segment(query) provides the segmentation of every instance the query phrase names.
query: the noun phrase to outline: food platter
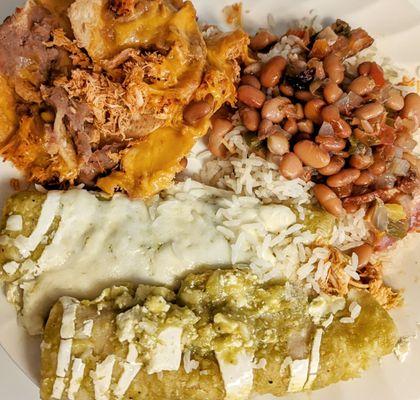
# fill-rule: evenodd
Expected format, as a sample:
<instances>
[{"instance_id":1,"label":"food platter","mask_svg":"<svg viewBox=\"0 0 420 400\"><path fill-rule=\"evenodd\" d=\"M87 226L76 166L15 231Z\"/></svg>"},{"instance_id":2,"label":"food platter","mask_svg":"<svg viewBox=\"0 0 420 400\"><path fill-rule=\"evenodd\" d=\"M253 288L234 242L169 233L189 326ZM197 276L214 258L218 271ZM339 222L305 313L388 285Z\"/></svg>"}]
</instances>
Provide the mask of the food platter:
<instances>
[{"instance_id":1,"label":"food platter","mask_svg":"<svg viewBox=\"0 0 420 400\"><path fill-rule=\"evenodd\" d=\"M290 20L308 16L312 18L319 16L321 20L329 21L338 16L358 26L366 27L375 38L379 56L389 56L395 64L414 75L420 59L420 49L414 45L414 39L420 35L420 14L409 2L401 2L395 11L388 0L367 2L360 0L339 4L333 1L317 1L313 0L298 2L285 0L281 2L267 0L259 1L257 5L252 0L242 2L244 27L251 31L265 25L269 14L269 21L280 33ZM406 360L402 363L392 356L388 356L358 379L349 382L341 383L311 394L311 399L347 399L362 398L393 400L399 398L415 400L420 392L420 383L417 378L417 372L420 367L420 343L416 338L420 313L418 306L420 302L420 255L418 247L419 234L411 234L387 255L385 274L387 282L397 289L403 288L405 302L403 307L392 312L398 326L400 335L410 337L411 349ZM0 299L0 343L20 369L33 381L37 382L39 378L39 339L28 337L16 319L16 312L1 294ZM205 0L194 2L201 20L210 23L225 24L222 10L225 5L230 5L229 1L219 1L215 4ZM1 205L12 191L9 184L11 178L19 176L13 167L3 163L0 167L0 199ZM5 17L11 10L12 4L0 5L0 14ZM307 398L307 394L290 396L290 398ZM267 395L257 398L268 400L274 398Z\"/></svg>"}]
</instances>

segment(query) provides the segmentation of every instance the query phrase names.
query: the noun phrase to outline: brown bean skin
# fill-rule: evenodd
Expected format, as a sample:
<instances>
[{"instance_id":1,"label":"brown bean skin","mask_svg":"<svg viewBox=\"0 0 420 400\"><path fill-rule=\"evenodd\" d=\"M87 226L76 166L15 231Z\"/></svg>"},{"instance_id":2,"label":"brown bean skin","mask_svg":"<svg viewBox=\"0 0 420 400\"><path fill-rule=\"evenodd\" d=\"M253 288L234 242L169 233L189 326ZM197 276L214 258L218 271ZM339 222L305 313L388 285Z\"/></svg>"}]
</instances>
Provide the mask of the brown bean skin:
<instances>
[{"instance_id":1,"label":"brown bean skin","mask_svg":"<svg viewBox=\"0 0 420 400\"><path fill-rule=\"evenodd\" d=\"M307 119L308 120L303 120L298 122L297 125L299 131L305 133L312 134L314 131L314 126L312 121Z\"/></svg>"},{"instance_id":2,"label":"brown bean skin","mask_svg":"<svg viewBox=\"0 0 420 400\"><path fill-rule=\"evenodd\" d=\"M323 93L324 97L328 104L330 104L334 103L339 100L343 93L343 90L334 82L328 82L325 86L323 90Z\"/></svg>"},{"instance_id":3,"label":"brown bean skin","mask_svg":"<svg viewBox=\"0 0 420 400\"><path fill-rule=\"evenodd\" d=\"M334 54L331 54L325 57L323 61L324 69L331 82L339 84L344 80L344 72L345 70L342 62L340 58Z\"/></svg>"},{"instance_id":4,"label":"brown bean skin","mask_svg":"<svg viewBox=\"0 0 420 400\"><path fill-rule=\"evenodd\" d=\"M237 96L239 100L248 106L253 108L257 108L257 109L262 107L264 103L266 98L265 94L261 91L252 86L248 85L243 85L238 88L237 92Z\"/></svg>"},{"instance_id":5,"label":"brown bean skin","mask_svg":"<svg viewBox=\"0 0 420 400\"><path fill-rule=\"evenodd\" d=\"M322 123L321 111L322 107L324 107L326 103L321 99L320 98L316 98L307 102L304 107L304 113L306 118L310 120L319 125L323 124Z\"/></svg>"},{"instance_id":6,"label":"brown bean skin","mask_svg":"<svg viewBox=\"0 0 420 400\"><path fill-rule=\"evenodd\" d=\"M358 267L362 267L366 265L369 261L373 253L373 247L366 243L362 245L355 248L351 249L351 253L355 253L358 257Z\"/></svg>"},{"instance_id":7,"label":"brown bean skin","mask_svg":"<svg viewBox=\"0 0 420 400\"><path fill-rule=\"evenodd\" d=\"M211 112L212 108L206 101L202 100L202 101L191 102L185 107L183 115L185 121L190 125L194 125L206 116Z\"/></svg>"},{"instance_id":8,"label":"brown bean skin","mask_svg":"<svg viewBox=\"0 0 420 400\"><path fill-rule=\"evenodd\" d=\"M268 119L274 123L278 123L282 121L285 117L285 107L290 104L290 100L285 97L274 97L274 98L267 100L264 104L261 111L261 115L263 119Z\"/></svg>"},{"instance_id":9,"label":"brown bean skin","mask_svg":"<svg viewBox=\"0 0 420 400\"><path fill-rule=\"evenodd\" d=\"M334 156L331 157L330 163L326 166L322 168L319 168L318 171L319 173L325 176L330 176L335 174L339 172L344 166L345 162L343 158L334 155Z\"/></svg>"},{"instance_id":10,"label":"brown bean skin","mask_svg":"<svg viewBox=\"0 0 420 400\"><path fill-rule=\"evenodd\" d=\"M250 108L245 108L241 110L240 111L239 115L240 113L241 120L244 126L250 131L257 131L258 128L261 120L260 113L254 109Z\"/></svg>"},{"instance_id":11,"label":"brown bean skin","mask_svg":"<svg viewBox=\"0 0 420 400\"><path fill-rule=\"evenodd\" d=\"M346 146L346 142L344 139L332 136L317 135L315 139L315 142L320 145L320 148L328 152L339 152L345 148Z\"/></svg>"},{"instance_id":12,"label":"brown bean skin","mask_svg":"<svg viewBox=\"0 0 420 400\"><path fill-rule=\"evenodd\" d=\"M339 120L330 122L336 135L341 138L347 138L351 136L352 132L351 126L343 119L341 117Z\"/></svg>"},{"instance_id":13,"label":"brown bean skin","mask_svg":"<svg viewBox=\"0 0 420 400\"><path fill-rule=\"evenodd\" d=\"M250 48L255 51L258 51L263 49L276 41L277 41L277 36L266 30L261 30L252 38L251 39L250 44Z\"/></svg>"},{"instance_id":14,"label":"brown bean skin","mask_svg":"<svg viewBox=\"0 0 420 400\"><path fill-rule=\"evenodd\" d=\"M367 186L373 183L375 179L373 175L368 171L362 170L364 171L361 171L359 178L354 181L354 184L360 186Z\"/></svg>"},{"instance_id":15,"label":"brown bean skin","mask_svg":"<svg viewBox=\"0 0 420 400\"><path fill-rule=\"evenodd\" d=\"M378 159L374 161L374 162L368 169L369 172L374 175L378 176L384 173L386 169L386 165L385 161Z\"/></svg>"},{"instance_id":16,"label":"brown bean skin","mask_svg":"<svg viewBox=\"0 0 420 400\"><path fill-rule=\"evenodd\" d=\"M363 119L367 120L378 117L380 115L385 111L383 105L378 102L374 102L370 103L363 106L359 108L355 111L355 116L360 119Z\"/></svg>"},{"instance_id":17,"label":"brown bean skin","mask_svg":"<svg viewBox=\"0 0 420 400\"><path fill-rule=\"evenodd\" d=\"M268 135L270 131L273 126L273 124L270 120L266 119L262 119L259 125L258 130L258 135L260 140L265 139Z\"/></svg>"},{"instance_id":18,"label":"brown bean skin","mask_svg":"<svg viewBox=\"0 0 420 400\"><path fill-rule=\"evenodd\" d=\"M328 212L337 217L343 216L344 211L341 200L337 196L330 188L323 184L316 184L313 189L314 194L317 199L322 207Z\"/></svg>"},{"instance_id":19,"label":"brown bean skin","mask_svg":"<svg viewBox=\"0 0 420 400\"><path fill-rule=\"evenodd\" d=\"M219 158L224 158L226 154L226 149L223 144L222 141L224 137L233 127L232 122L226 119L220 118L212 120L212 128L209 134L208 143L208 147L213 155Z\"/></svg>"},{"instance_id":20,"label":"brown bean skin","mask_svg":"<svg viewBox=\"0 0 420 400\"><path fill-rule=\"evenodd\" d=\"M359 75L365 76L369 74L370 72L372 63L368 61L361 63L358 67L358 71Z\"/></svg>"},{"instance_id":21,"label":"brown bean skin","mask_svg":"<svg viewBox=\"0 0 420 400\"><path fill-rule=\"evenodd\" d=\"M418 94L414 93L410 93L405 97L404 102L404 106L400 113L401 118L406 118L411 119L417 122L417 126L420 122L420 97Z\"/></svg>"},{"instance_id":22,"label":"brown bean skin","mask_svg":"<svg viewBox=\"0 0 420 400\"><path fill-rule=\"evenodd\" d=\"M299 90L295 92L295 98L301 101L302 101L306 102L311 100L315 97L312 93L308 91Z\"/></svg>"},{"instance_id":23,"label":"brown bean skin","mask_svg":"<svg viewBox=\"0 0 420 400\"><path fill-rule=\"evenodd\" d=\"M279 164L279 169L281 173L285 178L290 180L295 179L301 176L304 171L302 163L298 157L291 151L283 156Z\"/></svg>"},{"instance_id":24,"label":"brown bean skin","mask_svg":"<svg viewBox=\"0 0 420 400\"><path fill-rule=\"evenodd\" d=\"M388 98L385 102L385 106L393 111L399 111L403 109L404 107L404 99L400 91L398 90L391 90L389 94Z\"/></svg>"},{"instance_id":25,"label":"brown bean skin","mask_svg":"<svg viewBox=\"0 0 420 400\"><path fill-rule=\"evenodd\" d=\"M353 184L352 183L342 186L333 188L333 187L331 188L340 199L342 199L351 196L353 188Z\"/></svg>"},{"instance_id":26,"label":"brown bean skin","mask_svg":"<svg viewBox=\"0 0 420 400\"><path fill-rule=\"evenodd\" d=\"M296 116L297 120L300 120L304 118L304 113L302 104L298 103L294 105L295 107L296 112Z\"/></svg>"},{"instance_id":27,"label":"brown bean skin","mask_svg":"<svg viewBox=\"0 0 420 400\"><path fill-rule=\"evenodd\" d=\"M350 184L360 177L360 170L352 168L347 168L349 169L344 169L339 172L336 174L328 177L326 182L328 186L335 188L345 186Z\"/></svg>"},{"instance_id":28,"label":"brown bean skin","mask_svg":"<svg viewBox=\"0 0 420 400\"><path fill-rule=\"evenodd\" d=\"M255 75L246 74L242 76L241 81L241 85L247 85L255 87L257 89L261 89L261 84L257 77L253 76Z\"/></svg>"},{"instance_id":29,"label":"brown bean skin","mask_svg":"<svg viewBox=\"0 0 420 400\"><path fill-rule=\"evenodd\" d=\"M269 88L273 87L278 84L285 69L287 65L286 59L280 56L275 56L269 60L266 64L264 64L261 70L260 77L260 81L263 86Z\"/></svg>"},{"instance_id":30,"label":"brown bean skin","mask_svg":"<svg viewBox=\"0 0 420 400\"><path fill-rule=\"evenodd\" d=\"M267 139L267 146L270 152L276 155L282 155L288 152L289 152L289 142L285 135L280 132L270 135Z\"/></svg>"},{"instance_id":31,"label":"brown bean skin","mask_svg":"<svg viewBox=\"0 0 420 400\"><path fill-rule=\"evenodd\" d=\"M280 87L279 88L280 92L286 96L291 97L293 97L294 93L294 88L290 85L286 84L282 84L278 86Z\"/></svg>"},{"instance_id":32,"label":"brown bean skin","mask_svg":"<svg viewBox=\"0 0 420 400\"><path fill-rule=\"evenodd\" d=\"M372 92L375 87L375 81L371 78L367 76L360 76L358 77L352 81L348 88L348 90L353 92L360 96L364 96Z\"/></svg>"},{"instance_id":33,"label":"brown bean skin","mask_svg":"<svg viewBox=\"0 0 420 400\"><path fill-rule=\"evenodd\" d=\"M354 168L356 168L362 170L367 168L372 165L374 161L372 155L364 154L355 154L350 157L349 164Z\"/></svg>"},{"instance_id":34,"label":"brown bean skin","mask_svg":"<svg viewBox=\"0 0 420 400\"><path fill-rule=\"evenodd\" d=\"M305 165L315 168L322 168L329 164L330 161L330 157L327 151L321 149L318 145L313 142L309 140L304 140L297 143L294 147L294 152Z\"/></svg>"},{"instance_id":35,"label":"brown bean skin","mask_svg":"<svg viewBox=\"0 0 420 400\"><path fill-rule=\"evenodd\" d=\"M292 135L296 134L298 132L298 128L297 123L295 119L289 119L284 123L283 128L286 132L287 132Z\"/></svg>"}]
</instances>

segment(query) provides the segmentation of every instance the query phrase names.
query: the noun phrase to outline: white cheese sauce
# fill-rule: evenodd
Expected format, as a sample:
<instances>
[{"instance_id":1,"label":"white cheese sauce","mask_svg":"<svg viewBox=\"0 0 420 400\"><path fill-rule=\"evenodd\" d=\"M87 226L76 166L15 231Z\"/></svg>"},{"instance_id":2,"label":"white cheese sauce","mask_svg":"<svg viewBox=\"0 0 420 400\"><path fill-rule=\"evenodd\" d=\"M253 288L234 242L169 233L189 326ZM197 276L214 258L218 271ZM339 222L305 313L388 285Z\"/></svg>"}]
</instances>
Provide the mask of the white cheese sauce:
<instances>
[{"instance_id":1,"label":"white cheese sauce","mask_svg":"<svg viewBox=\"0 0 420 400\"><path fill-rule=\"evenodd\" d=\"M156 198L147 203L139 200L130 200L122 195L116 195L110 200L100 200L93 194L83 190L73 190L60 193L50 192L44 205L35 231L37 240L30 240L34 245L50 225L56 214L61 218L50 244L46 246L35 266L35 278L26 280L23 297L23 321L30 334L41 334L44 319L53 303L61 296L72 296L78 298L89 298L97 295L106 287L127 281L173 287L188 272L202 266L222 267L238 262L251 263L254 257L264 258L274 267L276 259L272 253L256 254L255 243L263 243L269 233L283 229L297 220L289 208L278 205L263 206L257 199L238 197L231 193L208 187L191 181L187 184L178 185L162 199ZM232 232L233 238L226 237L220 230L220 225ZM27 250L34 247L26 245Z\"/></svg>"},{"instance_id":2,"label":"white cheese sauce","mask_svg":"<svg viewBox=\"0 0 420 400\"><path fill-rule=\"evenodd\" d=\"M6 223L6 230L15 232L20 231L22 230L23 224L23 220L21 215L20 215L14 214L16 215L10 215L7 220Z\"/></svg>"},{"instance_id":3,"label":"white cheese sauce","mask_svg":"<svg viewBox=\"0 0 420 400\"><path fill-rule=\"evenodd\" d=\"M112 379L113 370L115 362L115 355L108 355L102 363L97 364L96 370L91 372L91 377L93 381L94 386L95 400L109 400L109 391Z\"/></svg>"},{"instance_id":4,"label":"white cheese sauce","mask_svg":"<svg viewBox=\"0 0 420 400\"><path fill-rule=\"evenodd\" d=\"M77 358L76 357L73 361L72 368L72 374L68 390L67 396L69 400L74 400L76 395L79 390L84 375L85 365L81 359Z\"/></svg>"}]
</instances>

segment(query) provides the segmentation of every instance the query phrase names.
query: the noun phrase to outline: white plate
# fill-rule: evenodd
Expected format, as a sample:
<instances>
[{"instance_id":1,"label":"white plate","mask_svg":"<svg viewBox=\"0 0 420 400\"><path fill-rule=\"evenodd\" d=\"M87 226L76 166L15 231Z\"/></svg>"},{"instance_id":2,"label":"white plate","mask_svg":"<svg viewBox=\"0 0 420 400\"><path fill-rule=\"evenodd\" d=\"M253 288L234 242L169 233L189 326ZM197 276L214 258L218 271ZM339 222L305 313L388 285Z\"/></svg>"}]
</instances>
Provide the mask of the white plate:
<instances>
[{"instance_id":1,"label":"white plate","mask_svg":"<svg viewBox=\"0 0 420 400\"><path fill-rule=\"evenodd\" d=\"M420 47L417 42L420 37L420 13L407 0L369 0L338 1L334 0L244 0L243 4L245 28L253 30L266 24L268 13L274 17L279 33L292 20L310 14L320 16L322 21L330 21L338 17L347 21L354 26L365 27L375 38L380 54L389 56L397 64L413 74L420 63ZM352 400L356 399L385 400L420 400L420 341L413 339L410 353L405 363L401 364L392 356L385 358L380 365L373 366L362 378L348 382L340 383L310 395L311 400ZM404 288L406 301L404 307L393 312L402 335L416 335L416 322L420 320L420 271L419 264L420 254L419 243L420 235L412 235L390 254L390 264L386 269L388 280L397 288ZM29 378L36 382L39 374L39 339L29 338L18 324L15 311L6 301L3 295L0 295L0 343L15 362ZM217 0L196 0L195 2L201 21L223 24L222 8L233 1ZM0 163L0 206L11 191L9 185L10 178L16 175L16 171L8 165ZM23 4L18 0L9 1L1 0L0 5L0 17L7 17L14 7ZM308 394L289 396L294 399L307 398ZM270 395L263 399L271 399Z\"/></svg>"}]
</instances>

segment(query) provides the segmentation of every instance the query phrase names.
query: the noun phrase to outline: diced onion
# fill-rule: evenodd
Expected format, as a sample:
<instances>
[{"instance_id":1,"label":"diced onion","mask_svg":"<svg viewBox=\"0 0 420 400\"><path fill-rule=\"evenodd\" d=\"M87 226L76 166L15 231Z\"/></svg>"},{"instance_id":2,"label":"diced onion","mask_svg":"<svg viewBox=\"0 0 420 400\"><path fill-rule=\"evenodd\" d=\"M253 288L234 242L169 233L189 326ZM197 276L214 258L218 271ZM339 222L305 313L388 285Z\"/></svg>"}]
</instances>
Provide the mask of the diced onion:
<instances>
[{"instance_id":1,"label":"diced onion","mask_svg":"<svg viewBox=\"0 0 420 400\"><path fill-rule=\"evenodd\" d=\"M389 172L394 175L397 176L405 176L407 175L410 168L410 163L406 160L399 158L394 158L390 166Z\"/></svg>"}]
</instances>

